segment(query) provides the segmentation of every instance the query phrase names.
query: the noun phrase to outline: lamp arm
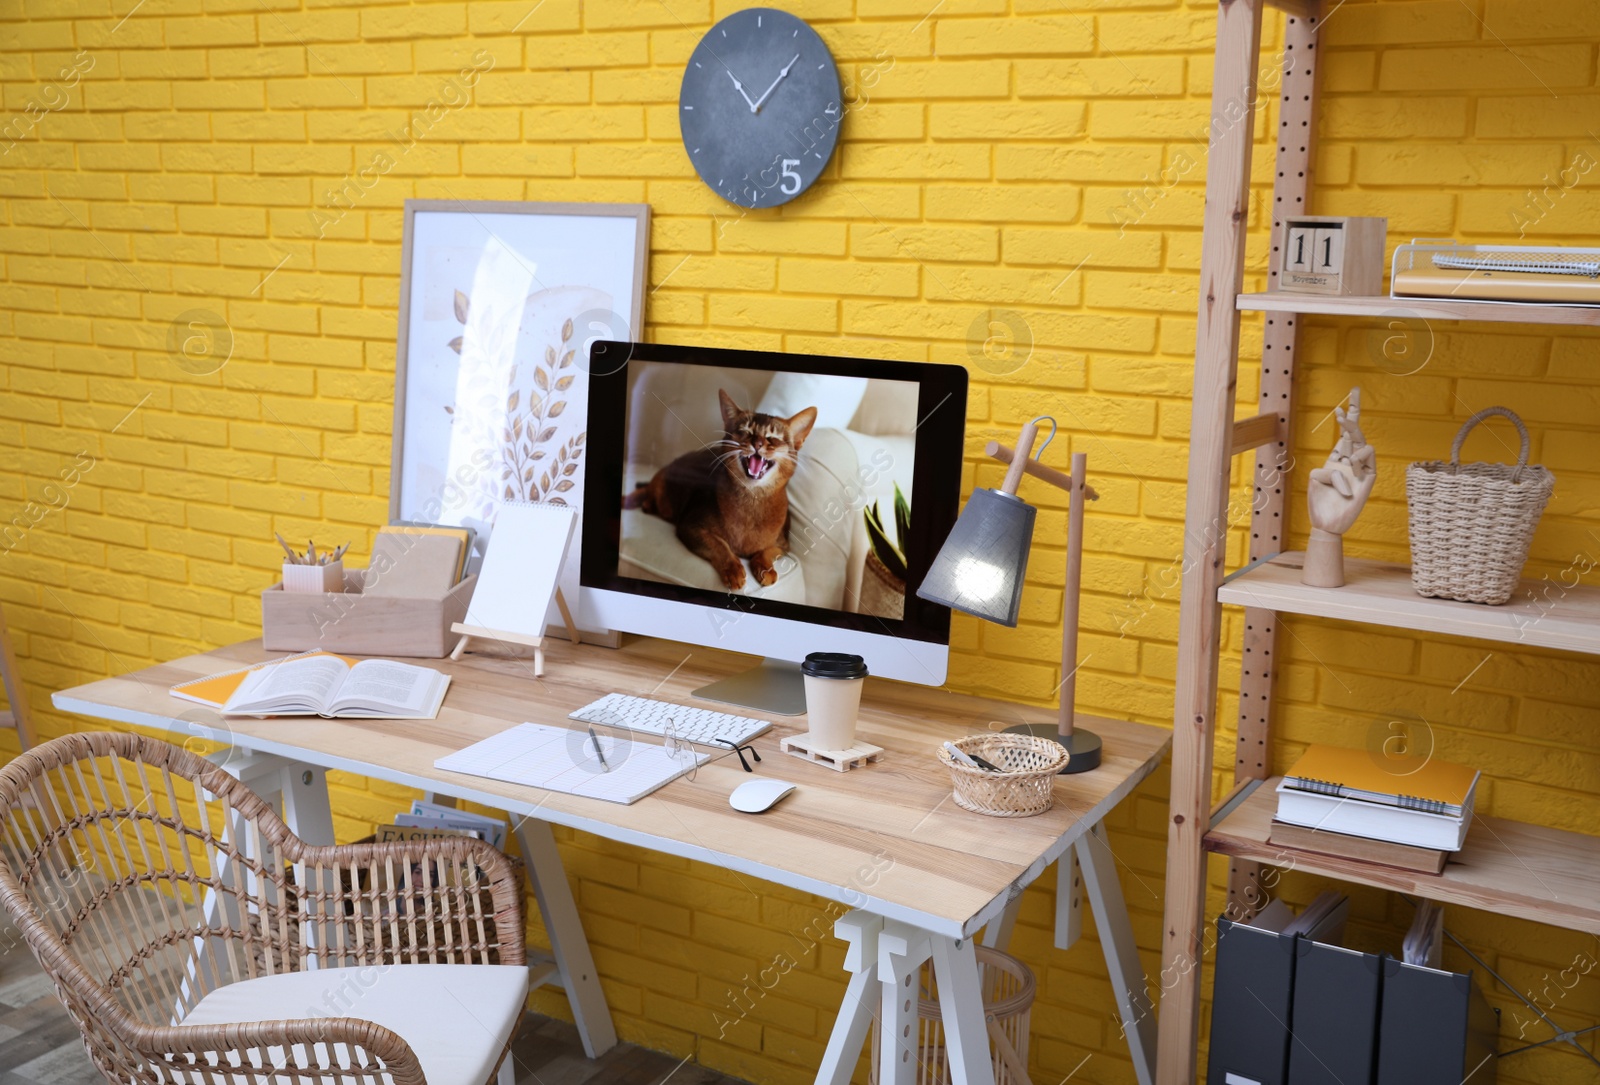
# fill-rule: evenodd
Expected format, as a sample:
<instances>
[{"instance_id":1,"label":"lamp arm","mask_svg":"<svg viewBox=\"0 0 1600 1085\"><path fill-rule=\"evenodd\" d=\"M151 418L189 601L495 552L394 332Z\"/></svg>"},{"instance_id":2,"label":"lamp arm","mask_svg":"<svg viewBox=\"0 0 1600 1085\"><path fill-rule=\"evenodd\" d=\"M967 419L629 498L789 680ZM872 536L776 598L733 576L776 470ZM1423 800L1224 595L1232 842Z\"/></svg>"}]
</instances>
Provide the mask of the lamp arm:
<instances>
[{"instance_id":1,"label":"lamp arm","mask_svg":"<svg viewBox=\"0 0 1600 1085\"><path fill-rule=\"evenodd\" d=\"M1070 493L1074 484L1071 476L1031 458L1025 458L1024 474L1034 477L1063 491ZM1012 448L992 439L986 445L985 454L1003 464L1012 465L1016 456ZM1088 501L1098 500L1099 495L1092 485L1084 484L1084 494Z\"/></svg>"},{"instance_id":2,"label":"lamp arm","mask_svg":"<svg viewBox=\"0 0 1600 1085\"><path fill-rule=\"evenodd\" d=\"M1020 454L1012 460L1001 487L1001 492L1015 496L1026 468L1031 459L1032 450L1038 434L1037 425L1031 421L1022 428L1018 442Z\"/></svg>"}]
</instances>

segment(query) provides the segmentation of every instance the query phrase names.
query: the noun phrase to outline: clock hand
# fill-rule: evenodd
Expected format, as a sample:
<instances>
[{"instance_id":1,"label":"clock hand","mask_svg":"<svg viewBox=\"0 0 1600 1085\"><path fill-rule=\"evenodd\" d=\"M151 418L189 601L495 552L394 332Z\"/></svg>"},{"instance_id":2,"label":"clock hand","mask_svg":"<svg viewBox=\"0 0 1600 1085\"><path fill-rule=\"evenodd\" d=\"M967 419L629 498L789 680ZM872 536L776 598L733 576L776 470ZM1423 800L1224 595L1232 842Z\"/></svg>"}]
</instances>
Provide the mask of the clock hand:
<instances>
[{"instance_id":1,"label":"clock hand","mask_svg":"<svg viewBox=\"0 0 1600 1085\"><path fill-rule=\"evenodd\" d=\"M752 102L741 83L733 74L731 70L724 68L726 72L743 98L750 107L752 112L756 112L757 103Z\"/></svg>"},{"instance_id":2,"label":"clock hand","mask_svg":"<svg viewBox=\"0 0 1600 1085\"><path fill-rule=\"evenodd\" d=\"M771 85L756 102L752 103L752 112L758 112L760 107L767 99L780 82L785 78L794 64L798 61L800 54L796 54L794 58L784 67Z\"/></svg>"}]
</instances>

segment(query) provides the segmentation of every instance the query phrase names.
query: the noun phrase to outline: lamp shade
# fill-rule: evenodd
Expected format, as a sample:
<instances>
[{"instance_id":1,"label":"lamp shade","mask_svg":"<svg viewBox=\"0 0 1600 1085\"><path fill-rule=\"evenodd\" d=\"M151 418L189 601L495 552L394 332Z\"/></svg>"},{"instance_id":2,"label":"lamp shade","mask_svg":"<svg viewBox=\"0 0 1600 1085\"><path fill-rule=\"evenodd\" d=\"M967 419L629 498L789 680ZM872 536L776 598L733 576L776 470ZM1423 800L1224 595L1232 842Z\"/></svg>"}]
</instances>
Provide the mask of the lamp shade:
<instances>
[{"instance_id":1,"label":"lamp shade","mask_svg":"<svg viewBox=\"0 0 1600 1085\"><path fill-rule=\"evenodd\" d=\"M1007 627L1016 627L1036 512L1035 508L1012 494L992 489L975 490L916 593L919 597Z\"/></svg>"}]
</instances>

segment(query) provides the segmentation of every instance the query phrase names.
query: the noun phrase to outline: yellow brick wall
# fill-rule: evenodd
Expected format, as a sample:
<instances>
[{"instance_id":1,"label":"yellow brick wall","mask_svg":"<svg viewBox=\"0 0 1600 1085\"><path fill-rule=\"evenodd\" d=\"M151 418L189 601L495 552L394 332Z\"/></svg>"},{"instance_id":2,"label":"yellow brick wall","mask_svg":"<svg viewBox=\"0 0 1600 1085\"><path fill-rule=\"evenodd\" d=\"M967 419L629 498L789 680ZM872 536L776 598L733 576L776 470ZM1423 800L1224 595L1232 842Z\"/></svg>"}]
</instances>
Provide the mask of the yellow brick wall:
<instances>
[{"instance_id":1,"label":"yellow brick wall","mask_svg":"<svg viewBox=\"0 0 1600 1085\"><path fill-rule=\"evenodd\" d=\"M655 212L646 333L656 340L963 363L973 370L966 486L996 476L977 450L1042 410L1057 415L1089 462L1102 496L1088 524L1081 707L1153 722L1170 721L1214 5L1163 0L789 0L836 52L852 102L836 161L812 192L783 210L741 214L698 182L678 141L674 104L682 63L727 0L528 0L403 4L308 0L5 0L0 5L0 450L1 596L47 736L79 724L48 709L49 691L258 633L257 591L275 578L273 533L367 543L386 514L401 203L406 198L648 201ZM1318 212L1389 215L1391 245L1417 235L1600 245L1600 108L1592 0L1344 0L1323 31ZM844 983L825 901L570 832L561 841L622 1035L764 1083L809 1081ZM1291 534L1302 541L1304 472L1331 444L1327 412L1358 381L1382 469L1375 501L1349 538L1350 553L1404 560L1403 464L1443 454L1460 419L1493 402L1520 410L1560 485L1536 544L1534 573L1596 583L1600 340L1524 326L1412 326L1417 366L1381 344L1397 331L1318 319L1305 333ZM1373 720L1428 721L1441 754L1487 770L1481 811L1592 832L1600 783L1600 686L1593 664L1552 653L1291 619L1280 647L1281 767L1309 740L1361 742ZM1133 1080L1093 936L1070 954L1050 949L1051 894L1042 887L1026 895L1016 946L1041 977L1032 1056L1038 1082ZM951 685L1044 703L1055 685L1064 513L1037 491L1045 506L1023 624L1014 632L957 618ZM1561 975L1595 940L1452 908L1448 919L1476 953L1570 1028L1600 1022L1600 976ZM1167 787L1154 780L1111 818L1112 837L1149 974L1157 973ZM342 215L329 196L474 59L493 67ZM410 796L358 778L337 780L340 839L365 833ZM1587 1081L1581 1057L1549 1049L1506 1062L1502 1082ZM1410 907L1389 894L1355 890L1358 936L1393 943ZM176 359L193 320L232 340L231 361L217 374ZM1265 268L1264 210L1273 167L1259 157L1250 266ZM1508 1047L1551 1034L1501 990ZM786 951L799 966L761 995L758 970ZM1291 875L1284 892L1302 901L1322 883ZM1500 459L1503 446L1480 434L1468 455ZM1246 364L1239 397L1254 404L1255 370ZM1246 321L1253 359L1261 321Z\"/></svg>"}]
</instances>

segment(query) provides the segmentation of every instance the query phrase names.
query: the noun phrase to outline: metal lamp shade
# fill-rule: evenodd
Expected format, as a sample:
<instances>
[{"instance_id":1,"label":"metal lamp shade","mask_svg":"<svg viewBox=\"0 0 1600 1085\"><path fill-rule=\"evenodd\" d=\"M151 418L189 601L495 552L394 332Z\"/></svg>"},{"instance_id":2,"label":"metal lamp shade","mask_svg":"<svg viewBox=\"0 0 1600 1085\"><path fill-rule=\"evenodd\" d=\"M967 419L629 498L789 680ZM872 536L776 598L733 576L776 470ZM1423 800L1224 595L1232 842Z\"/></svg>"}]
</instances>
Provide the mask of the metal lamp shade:
<instances>
[{"instance_id":1,"label":"metal lamp shade","mask_svg":"<svg viewBox=\"0 0 1600 1085\"><path fill-rule=\"evenodd\" d=\"M1009 627L1016 627L1036 513L1035 508L1011 494L991 489L975 490L916 593L921 598Z\"/></svg>"}]
</instances>

